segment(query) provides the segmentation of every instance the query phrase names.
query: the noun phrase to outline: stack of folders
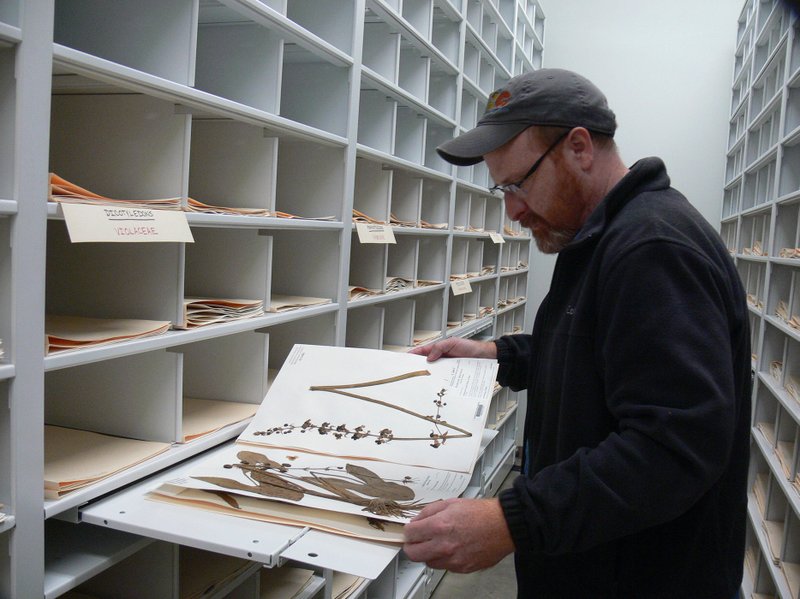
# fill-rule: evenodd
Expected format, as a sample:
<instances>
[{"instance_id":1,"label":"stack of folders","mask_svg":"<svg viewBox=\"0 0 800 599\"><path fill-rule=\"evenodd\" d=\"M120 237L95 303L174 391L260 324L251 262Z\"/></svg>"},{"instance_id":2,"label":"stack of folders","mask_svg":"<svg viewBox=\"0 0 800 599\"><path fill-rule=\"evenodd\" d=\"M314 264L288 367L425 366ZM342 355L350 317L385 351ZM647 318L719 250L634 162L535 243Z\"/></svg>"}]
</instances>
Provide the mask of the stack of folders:
<instances>
[{"instance_id":1,"label":"stack of folders","mask_svg":"<svg viewBox=\"0 0 800 599\"><path fill-rule=\"evenodd\" d=\"M49 425L45 425L44 434L45 446L44 483L46 499L57 499L67 493L82 488L142 462L168 449L171 444L162 442L146 441L96 433L88 431Z\"/></svg>"},{"instance_id":2,"label":"stack of folders","mask_svg":"<svg viewBox=\"0 0 800 599\"><path fill-rule=\"evenodd\" d=\"M167 321L157 321L137 319L97 318L57 315L47 315L45 319L46 353L104 345L122 341L159 335L167 331L171 323Z\"/></svg>"},{"instance_id":3,"label":"stack of folders","mask_svg":"<svg viewBox=\"0 0 800 599\"><path fill-rule=\"evenodd\" d=\"M264 314L263 308L264 304L263 300L243 299L231 299L188 297L184 300L184 319L180 326L176 325L176 328L188 329L220 323L256 317Z\"/></svg>"}]
</instances>

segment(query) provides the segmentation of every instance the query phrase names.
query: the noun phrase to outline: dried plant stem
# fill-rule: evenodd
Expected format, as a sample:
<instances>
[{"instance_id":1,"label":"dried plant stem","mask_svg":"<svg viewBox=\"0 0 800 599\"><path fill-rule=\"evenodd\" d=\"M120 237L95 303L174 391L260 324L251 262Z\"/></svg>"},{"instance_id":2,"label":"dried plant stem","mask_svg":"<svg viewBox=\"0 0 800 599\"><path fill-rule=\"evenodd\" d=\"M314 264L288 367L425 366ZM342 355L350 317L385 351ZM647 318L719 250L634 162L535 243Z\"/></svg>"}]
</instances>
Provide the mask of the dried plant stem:
<instances>
[{"instance_id":1,"label":"dried plant stem","mask_svg":"<svg viewBox=\"0 0 800 599\"><path fill-rule=\"evenodd\" d=\"M344 391L339 386L327 386L323 387L310 387L311 390L322 390L343 395L371 403L376 404L405 413L417 418L424 420L438 426L444 426L462 433L464 437L471 437L472 435L469 431L447 422L443 420L438 420L430 416L423 415L409 409L380 400ZM458 438L455 435L451 438Z\"/></svg>"},{"instance_id":2,"label":"dried plant stem","mask_svg":"<svg viewBox=\"0 0 800 599\"><path fill-rule=\"evenodd\" d=\"M313 386L309 388L312 390L320 390L345 389L372 386L387 384L419 376L430 376L431 373L427 370L419 370L387 378L357 383L338 385Z\"/></svg>"}]
</instances>

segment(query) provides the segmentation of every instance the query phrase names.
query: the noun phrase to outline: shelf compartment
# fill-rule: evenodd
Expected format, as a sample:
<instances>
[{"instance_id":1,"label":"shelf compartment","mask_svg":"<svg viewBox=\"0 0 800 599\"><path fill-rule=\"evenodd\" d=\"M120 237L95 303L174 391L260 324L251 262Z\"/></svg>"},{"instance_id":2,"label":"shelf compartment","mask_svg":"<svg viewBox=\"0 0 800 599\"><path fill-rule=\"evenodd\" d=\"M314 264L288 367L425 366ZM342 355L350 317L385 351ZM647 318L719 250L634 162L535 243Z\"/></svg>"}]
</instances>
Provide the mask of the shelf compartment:
<instances>
[{"instance_id":1,"label":"shelf compartment","mask_svg":"<svg viewBox=\"0 0 800 599\"><path fill-rule=\"evenodd\" d=\"M388 245L387 277L398 277L409 280L413 283L416 279L418 255L418 244L416 238L404 235L396 237L397 243Z\"/></svg>"},{"instance_id":2,"label":"shelf compartment","mask_svg":"<svg viewBox=\"0 0 800 599\"><path fill-rule=\"evenodd\" d=\"M178 114L174 105L165 101L137 94L119 94L97 95L68 94L52 96L50 170L80 186L107 197L124 199L181 197L185 192L181 185L183 168L188 152L187 142L189 115Z\"/></svg>"},{"instance_id":3,"label":"shelf compartment","mask_svg":"<svg viewBox=\"0 0 800 599\"><path fill-rule=\"evenodd\" d=\"M738 111L744 104L750 93L751 69L750 59L746 59L747 67L742 69L740 74L734 79L734 84L732 90L731 111L731 115Z\"/></svg>"},{"instance_id":4,"label":"shelf compartment","mask_svg":"<svg viewBox=\"0 0 800 599\"><path fill-rule=\"evenodd\" d=\"M524 332L524 304L511 307L502 311L498 310L498 314L495 331L497 337L504 335L518 334ZM502 282L500 288L500 296L502 299Z\"/></svg>"},{"instance_id":5,"label":"shelf compartment","mask_svg":"<svg viewBox=\"0 0 800 599\"><path fill-rule=\"evenodd\" d=\"M770 223L771 213L768 211L762 211L742 218L739 239L740 246L739 253L750 256L764 256L768 255L770 236Z\"/></svg>"},{"instance_id":6,"label":"shelf compartment","mask_svg":"<svg viewBox=\"0 0 800 599\"><path fill-rule=\"evenodd\" d=\"M421 215L421 219L426 222L432 224L449 224L450 187L449 183L424 178L422 184Z\"/></svg>"},{"instance_id":7,"label":"shelf compartment","mask_svg":"<svg viewBox=\"0 0 800 599\"><path fill-rule=\"evenodd\" d=\"M354 17L357 3L352 0L341 1L334 3L320 3L315 0L294 0L286 3L286 16L292 21L326 41L348 55L353 55L352 47L354 36L354 28L358 20ZM262 3L266 0L258 0Z\"/></svg>"},{"instance_id":8,"label":"shelf compartment","mask_svg":"<svg viewBox=\"0 0 800 599\"><path fill-rule=\"evenodd\" d=\"M256 406L261 404L268 390L272 375L268 370L268 335L263 333L245 332L206 340L177 347L173 350L183 355L183 397L187 398L237 402L251 404Z\"/></svg>"},{"instance_id":9,"label":"shelf compartment","mask_svg":"<svg viewBox=\"0 0 800 599\"><path fill-rule=\"evenodd\" d=\"M744 165L744 143L742 142L741 144L729 151L726 162L725 182L729 183L742 173Z\"/></svg>"},{"instance_id":10,"label":"shelf compartment","mask_svg":"<svg viewBox=\"0 0 800 599\"><path fill-rule=\"evenodd\" d=\"M497 286L495 280L485 280L476 282L472 287L478 292L478 308L475 316L479 319L496 314L497 296Z\"/></svg>"},{"instance_id":11,"label":"shelf compartment","mask_svg":"<svg viewBox=\"0 0 800 599\"><path fill-rule=\"evenodd\" d=\"M762 351L763 357L756 369L762 373L774 384L776 389L784 389L784 381L789 380L786 377L787 366L786 368L790 340L779 329L774 326L767 326L765 330Z\"/></svg>"},{"instance_id":12,"label":"shelf compartment","mask_svg":"<svg viewBox=\"0 0 800 599\"><path fill-rule=\"evenodd\" d=\"M81 316L101 318L128 318L176 322L180 316L183 293L181 273L183 259L182 244L150 243L127 244L123 243L96 244L92 243L71 243L63 221L49 221L47 227L46 308L48 314Z\"/></svg>"},{"instance_id":13,"label":"shelf compartment","mask_svg":"<svg viewBox=\"0 0 800 599\"><path fill-rule=\"evenodd\" d=\"M387 270L388 246L383 244L377 244L361 243L354 230L351 244L348 285L362 287L369 289L381 291L385 290Z\"/></svg>"},{"instance_id":14,"label":"shelf compartment","mask_svg":"<svg viewBox=\"0 0 800 599\"><path fill-rule=\"evenodd\" d=\"M768 557L775 565L780 565L782 558L782 547L783 549L787 525L787 517L790 516L790 509L785 498L777 486L773 486L770 492L763 521L763 527L767 541Z\"/></svg>"},{"instance_id":15,"label":"shelf compartment","mask_svg":"<svg viewBox=\"0 0 800 599\"><path fill-rule=\"evenodd\" d=\"M384 306L366 306L348 310L347 317L347 326L345 342L346 347L358 347L370 349L382 349Z\"/></svg>"},{"instance_id":16,"label":"shelf compartment","mask_svg":"<svg viewBox=\"0 0 800 599\"><path fill-rule=\"evenodd\" d=\"M775 182L776 172L776 154L772 153L769 157L763 160L751 170L747 171L744 176L744 185L742 201L742 206L744 210L767 203L775 199L776 186ZM782 185L792 185L790 181L784 174L786 170L786 161L781 169L782 177ZM784 190L781 186L781 196Z\"/></svg>"},{"instance_id":17,"label":"shelf compartment","mask_svg":"<svg viewBox=\"0 0 800 599\"><path fill-rule=\"evenodd\" d=\"M800 202L797 201L778 203L772 254L774 257L783 258L791 258L795 257L795 251L800 245Z\"/></svg>"},{"instance_id":18,"label":"shelf compartment","mask_svg":"<svg viewBox=\"0 0 800 599\"><path fill-rule=\"evenodd\" d=\"M749 589L752 596L773 597L777 594L777 589L770 569L764 561L765 557L761 549L757 538L752 529L752 525L748 519L746 526L745 576L743 582L743 589Z\"/></svg>"},{"instance_id":19,"label":"shelf compartment","mask_svg":"<svg viewBox=\"0 0 800 599\"><path fill-rule=\"evenodd\" d=\"M434 109L445 115L449 119L455 119L457 80L455 75L448 71L437 69L434 62L431 65L427 103Z\"/></svg>"},{"instance_id":20,"label":"shelf compartment","mask_svg":"<svg viewBox=\"0 0 800 599\"><path fill-rule=\"evenodd\" d=\"M430 73L430 59L422 54L415 46L401 41L401 45L399 58L398 79L397 84L401 88L409 93L421 102L427 103L428 97L428 84Z\"/></svg>"},{"instance_id":21,"label":"shelf compartment","mask_svg":"<svg viewBox=\"0 0 800 599\"><path fill-rule=\"evenodd\" d=\"M453 225L455 230L460 231L468 231L470 226L471 202L471 194L463 190L459 189L456 193Z\"/></svg>"},{"instance_id":22,"label":"shelf compartment","mask_svg":"<svg viewBox=\"0 0 800 599\"><path fill-rule=\"evenodd\" d=\"M460 28L459 20L453 18L447 11L442 8L443 3L437 2L433 8L431 40L434 46L454 65L458 63ZM449 0L444 0L445 4Z\"/></svg>"},{"instance_id":23,"label":"shelf compartment","mask_svg":"<svg viewBox=\"0 0 800 599\"><path fill-rule=\"evenodd\" d=\"M207 228L194 228L193 233L195 242L186 246L184 297L231 299L268 300L267 284L271 253L271 239L254 230Z\"/></svg>"},{"instance_id":24,"label":"shelf compartment","mask_svg":"<svg viewBox=\"0 0 800 599\"><path fill-rule=\"evenodd\" d=\"M295 344L336 345L337 316L333 311L315 316L295 320L271 326L263 331L269 332L269 370L278 371Z\"/></svg>"},{"instance_id":25,"label":"shelf compartment","mask_svg":"<svg viewBox=\"0 0 800 599\"><path fill-rule=\"evenodd\" d=\"M339 221L350 222L350 215L342 215L342 199L345 187L345 152L343 148L328 146L302 140L282 138L278 147L277 176L275 206L276 210L308 218L333 217Z\"/></svg>"},{"instance_id":26,"label":"shelf compartment","mask_svg":"<svg viewBox=\"0 0 800 599\"><path fill-rule=\"evenodd\" d=\"M276 173L277 139L265 136L262 128L232 121L204 120L194 118L192 122L188 196L207 204L236 208L244 208L270 210L274 209L274 196Z\"/></svg>"},{"instance_id":27,"label":"shelf compartment","mask_svg":"<svg viewBox=\"0 0 800 599\"><path fill-rule=\"evenodd\" d=\"M391 208L390 213L395 217L401 221L414 223L415 228L420 226L420 208L422 189L422 178L400 170L393 171L391 190Z\"/></svg>"},{"instance_id":28,"label":"shelf compartment","mask_svg":"<svg viewBox=\"0 0 800 599\"><path fill-rule=\"evenodd\" d=\"M739 212L743 185L741 178L739 181L725 188L723 199L723 218L731 217Z\"/></svg>"},{"instance_id":29,"label":"shelf compartment","mask_svg":"<svg viewBox=\"0 0 800 599\"><path fill-rule=\"evenodd\" d=\"M213 10L200 10L200 21L197 32L197 41L195 87L200 90L274 114L278 114L283 51L283 40L274 32L252 21L246 21L240 14L221 5L212 5Z\"/></svg>"},{"instance_id":30,"label":"shelf compartment","mask_svg":"<svg viewBox=\"0 0 800 599\"><path fill-rule=\"evenodd\" d=\"M528 268L529 249L530 245L529 241L514 240L504 242L502 253L502 263L499 271L510 273Z\"/></svg>"},{"instance_id":31,"label":"shelf compartment","mask_svg":"<svg viewBox=\"0 0 800 599\"><path fill-rule=\"evenodd\" d=\"M362 88L360 97L358 129L358 143L387 154L392 154L394 146L395 120L397 109L397 102L386 96L383 92L376 89L366 89Z\"/></svg>"},{"instance_id":32,"label":"shelf compartment","mask_svg":"<svg viewBox=\"0 0 800 599\"><path fill-rule=\"evenodd\" d=\"M472 239L466 240L467 248L466 274L473 276L483 276L482 269L485 263L484 256L484 252L486 247L482 240Z\"/></svg>"},{"instance_id":33,"label":"shelf compartment","mask_svg":"<svg viewBox=\"0 0 800 599\"><path fill-rule=\"evenodd\" d=\"M406 349L412 347L413 343L414 327L414 299L399 299L394 301L389 302L384 305L384 317L382 347L384 349L404 348Z\"/></svg>"},{"instance_id":34,"label":"shelf compartment","mask_svg":"<svg viewBox=\"0 0 800 599\"><path fill-rule=\"evenodd\" d=\"M397 84L400 52L400 35L394 31L385 23L381 21L369 20L364 23L363 42L363 65L367 67L393 84Z\"/></svg>"},{"instance_id":35,"label":"shelf compartment","mask_svg":"<svg viewBox=\"0 0 800 599\"><path fill-rule=\"evenodd\" d=\"M766 271L765 264L761 263L741 260L737 264L740 277L744 284L747 295L748 305L754 310L758 312L763 312L766 300L765 277Z\"/></svg>"},{"instance_id":36,"label":"shelf compartment","mask_svg":"<svg viewBox=\"0 0 800 599\"><path fill-rule=\"evenodd\" d=\"M392 196L394 170L386 167L379 163L368 159L359 157L356 162L355 178L354 209L372 218L385 223L389 223L389 207Z\"/></svg>"},{"instance_id":37,"label":"shelf compartment","mask_svg":"<svg viewBox=\"0 0 800 599\"><path fill-rule=\"evenodd\" d=\"M800 190L800 139L794 140L794 142L784 145L783 154L780 172L780 178L778 187L780 196L788 195Z\"/></svg>"},{"instance_id":38,"label":"shelf compartment","mask_svg":"<svg viewBox=\"0 0 800 599\"><path fill-rule=\"evenodd\" d=\"M277 230L268 232L272 242L272 258L270 288L272 294L321 298L331 298L332 302L336 302L340 268L339 252L340 235L339 231L302 231ZM313 248L313 251L301 252L297 248Z\"/></svg>"},{"instance_id":39,"label":"shelf compartment","mask_svg":"<svg viewBox=\"0 0 800 599\"><path fill-rule=\"evenodd\" d=\"M164 551L159 552L157 544L150 539L126 533L52 519L45 521L45 558L44 599L53 599L78 586L81 592L100 591L98 587L103 572L114 571L114 565L129 559L145 549L162 557L169 557ZM155 563L150 563L146 569L148 576L133 575L123 589L107 589L115 598L119 591L126 593L134 592L135 580L146 581L147 589L139 588L135 590L145 595L152 594L155 588L161 588L162 596L171 596L171 586L161 585L166 580ZM171 560L167 559L166 565L171 564ZM84 586L79 586L88 581Z\"/></svg>"},{"instance_id":40,"label":"shelf compartment","mask_svg":"<svg viewBox=\"0 0 800 599\"><path fill-rule=\"evenodd\" d=\"M479 118L483 115L484 103L482 100L477 98L465 88L462 93L460 126L467 131L475 127Z\"/></svg>"},{"instance_id":41,"label":"shelf compartment","mask_svg":"<svg viewBox=\"0 0 800 599\"><path fill-rule=\"evenodd\" d=\"M395 136L393 154L402 159L417 163L423 163L423 152L425 142L427 119L416 111L404 106L397 106ZM426 167L430 165L425 163Z\"/></svg>"},{"instance_id":42,"label":"shelf compartment","mask_svg":"<svg viewBox=\"0 0 800 599\"><path fill-rule=\"evenodd\" d=\"M758 361L759 357L758 353L761 339L760 335L763 321L754 313L749 313L751 349L751 367L754 371L758 369Z\"/></svg>"},{"instance_id":43,"label":"shelf compartment","mask_svg":"<svg viewBox=\"0 0 800 599\"><path fill-rule=\"evenodd\" d=\"M419 345L432 342L440 337L442 333L444 324L444 296L441 291L423 294L415 297L414 306L414 317L412 345ZM433 338L434 332L438 332L438 336Z\"/></svg>"},{"instance_id":44,"label":"shelf compartment","mask_svg":"<svg viewBox=\"0 0 800 599\"><path fill-rule=\"evenodd\" d=\"M785 111L785 120L784 135L791 136L800 128L800 81L794 81L787 89L787 99ZM800 28L797 33L800 35ZM800 44L796 45L800 48Z\"/></svg>"},{"instance_id":45,"label":"shelf compartment","mask_svg":"<svg viewBox=\"0 0 800 599\"><path fill-rule=\"evenodd\" d=\"M432 0L402 0L401 7L401 15L415 31L417 31L422 38L429 41L431 37L431 27L433 15L433 9Z\"/></svg>"},{"instance_id":46,"label":"shelf compartment","mask_svg":"<svg viewBox=\"0 0 800 599\"><path fill-rule=\"evenodd\" d=\"M741 107L731 119L729 129L728 147L729 149L736 145L742 138L747 128L747 106L745 105Z\"/></svg>"},{"instance_id":47,"label":"shelf compartment","mask_svg":"<svg viewBox=\"0 0 800 599\"><path fill-rule=\"evenodd\" d=\"M446 279L446 256L447 252L446 239L420 237L418 240L418 260L416 273L418 279L430 281L439 281L444 282Z\"/></svg>"},{"instance_id":48,"label":"shelf compartment","mask_svg":"<svg viewBox=\"0 0 800 599\"><path fill-rule=\"evenodd\" d=\"M179 355L164 351L158 351L48 372L45 376L45 420L47 424L96 432L116 436L168 443L178 441L178 399L181 387L181 359Z\"/></svg>"},{"instance_id":49,"label":"shelf compartment","mask_svg":"<svg viewBox=\"0 0 800 599\"><path fill-rule=\"evenodd\" d=\"M193 85L193 60L196 41L195 2L188 0L165 2L161 0L144 0L134 3L110 3L103 0L60 0L55 6L54 42L184 85Z\"/></svg>"},{"instance_id":50,"label":"shelf compartment","mask_svg":"<svg viewBox=\"0 0 800 599\"><path fill-rule=\"evenodd\" d=\"M280 102L280 115L288 119L341 136L346 136L349 117L349 104L350 68L334 65L318 58L314 55L298 46L285 45L284 50Z\"/></svg>"},{"instance_id":51,"label":"shelf compartment","mask_svg":"<svg viewBox=\"0 0 800 599\"><path fill-rule=\"evenodd\" d=\"M779 139L780 119L780 104L777 103L766 111L748 131L747 156L746 164L749 166L762 157L776 145Z\"/></svg>"}]
</instances>

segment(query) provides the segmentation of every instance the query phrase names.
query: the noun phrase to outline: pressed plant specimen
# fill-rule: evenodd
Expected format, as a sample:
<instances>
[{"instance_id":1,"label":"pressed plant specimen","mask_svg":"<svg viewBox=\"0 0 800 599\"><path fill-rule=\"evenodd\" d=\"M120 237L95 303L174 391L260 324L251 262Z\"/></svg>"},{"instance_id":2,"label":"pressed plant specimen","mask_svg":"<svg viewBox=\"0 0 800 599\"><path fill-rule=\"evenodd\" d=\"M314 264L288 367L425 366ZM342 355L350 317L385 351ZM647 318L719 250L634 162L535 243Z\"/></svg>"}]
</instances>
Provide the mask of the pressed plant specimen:
<instances>
[{"instance_id":1,"label":"pressed plant specimen","mask_svg":"<svg viewBox=\"0 0 800 599\"><path fill-rule=\"evenodd\" d=\"M306 495L362 506L362 510L378 516L409 517L426 505L415 500L414 490L408 485L411 481L410 476L398 481L387 480L365 467L349 463L339 467L294 467L288 463L278 463L262 453L243 450L237 453L238 463L224 465L225 469L238 469L252 484L230 478L214 476L194 476L193 478L235 491L246 491L268 497L299 503ZM235 498L227 494L217 493L232 506L238 508Z\"/></svg>"},{"instance_id":2,"label":"pressed plant specimen","mask_svg":"<svg viewBox=\"0 0 800 599\"><path fill-rule=\"evenodd\" d=\"M423 420L431 425L430 433L426 436L396 436L392 429L385 427L373 432L362 424L351 426L346 423L336 424L329 422L314 423L310 417L301 424L288 423L262 431L254 431L253 436L267 436L279 434L289 434L298 430L302 433L314 431L321 435L331 435L337 439L348 438L354 440L371 438L379 445L395 441L428 441L431 447L438 448L450 439L472 437L470 432L444 420L441 414L443 408L447 405L444 400L446 389L439 390L432 402L435 409L433 414L428 415L372 397L347 391L353 389L386 385L411 378L430 375L429 370L419 370L400 374L392 377L356 383L331 385L316 385L308 388L312 391L318 391L336 394L377 405L409 415L416 419Z\"/></svg>"}]
</instances>

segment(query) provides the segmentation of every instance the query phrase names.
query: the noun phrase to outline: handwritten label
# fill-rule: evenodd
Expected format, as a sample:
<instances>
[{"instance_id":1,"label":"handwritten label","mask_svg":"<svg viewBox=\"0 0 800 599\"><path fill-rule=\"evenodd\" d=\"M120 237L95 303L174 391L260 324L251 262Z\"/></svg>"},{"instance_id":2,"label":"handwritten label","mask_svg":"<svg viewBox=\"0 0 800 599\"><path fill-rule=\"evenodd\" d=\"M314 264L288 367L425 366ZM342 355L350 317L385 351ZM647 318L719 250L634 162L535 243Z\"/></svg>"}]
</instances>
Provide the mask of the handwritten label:
<instances>
[{"instance_id":1,"label":"handwritten label","mask_svg":"<svg viewBox=\"0 0 800 599\"><path fill-rule=\"evenodd\" d=\"M491 240L496 244L501 244L505 243L505 238L504 240L503 236L498 233L494 232L490 232L489 235Z\"/></svg>"},{"instance_id":2,"label":"handwritten label","mask_svg":"<svg viewBox=\"0 0 800 599\"><path fill-rule=\"evenodd\" d=\"M468 280L457 280L451 282L451 288L454 295L460 295L469 293L472 291L470 283Z\"/></svg>"},{"instance_id":3,"label":"handwritten label","mask_svg":"<svg viewBox=\"0 0 800 599\"><path fill-rule=\"evenodd\" d=\"M373 224L365 223L356 223L358 236L361 243L370 243L393 244L396 242L392 228L388 225Z\"/></svg>"},{"instance_id":4,"label":"handwritten label","mask_svg":"<svg viewBox=\"0 0 800 599\"><path fill-rule=\"evenodd\" d=\"M87 242L194 242L185 213L179 211L138 208L62 203L61 207L72 243Z\"/></svg>"}]
</instances>

